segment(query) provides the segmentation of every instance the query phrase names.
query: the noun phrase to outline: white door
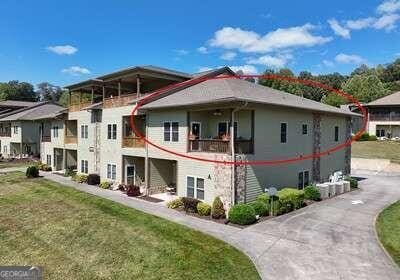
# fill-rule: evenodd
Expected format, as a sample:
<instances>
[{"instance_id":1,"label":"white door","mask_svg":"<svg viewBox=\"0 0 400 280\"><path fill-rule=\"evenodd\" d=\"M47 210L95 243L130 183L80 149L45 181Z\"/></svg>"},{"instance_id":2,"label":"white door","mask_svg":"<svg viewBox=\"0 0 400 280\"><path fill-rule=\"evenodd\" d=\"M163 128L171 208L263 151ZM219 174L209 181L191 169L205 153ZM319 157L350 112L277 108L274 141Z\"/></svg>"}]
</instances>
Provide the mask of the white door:
<instances>
[{"instance_id":1,"label":"white door","mask_svg":"<svg viewBox=\"0 0 400 280\"><path fill-rule=\"evenodd\" d=\"M125 176L125 181L127 185L135 185L135 166L133 165L126 165Z\"/></svg>"}]
</instances>

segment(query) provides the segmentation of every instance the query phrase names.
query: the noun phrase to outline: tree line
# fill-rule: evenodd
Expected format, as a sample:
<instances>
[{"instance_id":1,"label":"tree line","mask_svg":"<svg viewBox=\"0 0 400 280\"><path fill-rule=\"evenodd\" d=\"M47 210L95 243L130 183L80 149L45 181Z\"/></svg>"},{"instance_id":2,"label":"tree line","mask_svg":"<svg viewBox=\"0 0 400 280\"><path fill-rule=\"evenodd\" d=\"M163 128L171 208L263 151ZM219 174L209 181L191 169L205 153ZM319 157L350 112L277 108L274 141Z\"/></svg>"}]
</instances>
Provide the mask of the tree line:
<instances>
[{"instance_id":1,"label":"tree line","mask_svg":"<svg viewBox=\"0 0 400 280\"><path fill-rule=\"evenodd\" d=\"M400 90L400 58L391 63L370 68L366 65L362 65L353 70L350 75L343 75L337 72L328 74L313 75L310 71L302 71L296 76L293 71L288 68L283 68L276 71L268 68L264 73L265 75L274 74L283 76L316 81L335 89L341 90L352 95L358 100L363 103L371 102L376 99ZM60 104L67 107L68 97L67 91L58 86L45 82L38 84L35 89L33 85L26 82L11 81L0 83L0 101L7 100L34 101L52 101ZM257 79L259 84L280 90L320 102L339 107L340 105L348 103L347 99L323 89L287 81L268 79ZM257 82L253 79L247 79L252 82Z\"/></svg>"}]
</instances>

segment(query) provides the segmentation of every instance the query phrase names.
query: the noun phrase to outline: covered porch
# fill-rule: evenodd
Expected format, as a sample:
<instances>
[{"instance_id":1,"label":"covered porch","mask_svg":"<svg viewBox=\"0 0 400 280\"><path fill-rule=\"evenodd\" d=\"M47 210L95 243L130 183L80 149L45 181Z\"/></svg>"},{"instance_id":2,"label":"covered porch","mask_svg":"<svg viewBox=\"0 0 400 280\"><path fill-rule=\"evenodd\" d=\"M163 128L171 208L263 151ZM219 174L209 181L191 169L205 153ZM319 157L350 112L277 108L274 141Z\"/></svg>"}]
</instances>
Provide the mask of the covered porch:
<instances>
[{"instance_id":1,"label":"covered porch","mask_svg":"<svg viewBox=\"0 0 400 280\"><path fill-rule=\"evenodd\" d=\"M78 133L77 120L66 120L65 123L65 131L64 140L65 144L72 144L77 143L77 138L78 140L77 133Z\"/></svg>"},{"instance_id":2,"label":"covered porch","mask_svg":"<svg viewBox=\"0 0 400 280\"><path fill-rule=\"evenodd\" d=\"M53 169L54 171L75 170L77 169L77 150L68 149L54 148L53 165Z\"/></svg>"},{"instance_id":3,"label":"covered porch","mask_svg":"<svg viewBox=\"0 0 400 280\"><path fill-rule=\"evenodd\" d=\"M254 141L254 110L242 110L234 113L232 122L232 109L226 109L221 109L188 111L188 125L189 129L188 142L188 152L195 152L231 153L231 132L233 134L235 153L249 154L253 153Z\"/></svg>"},{"instance_id":4,"label":"covered porch","mask_svg":"<svg viewBox=\"0 0 400 280\"><path fill-rule=\"evenodd\" d=\"M124 130L123 128L122 148L144 148L145 144L145 142L137 135L136 135L131 126L131 116L124 116L123 119L123 124ZM145 136L146 136L146 116L144 115L135 115L134 118L136 128Z\"/></svg>"}]
</instances>

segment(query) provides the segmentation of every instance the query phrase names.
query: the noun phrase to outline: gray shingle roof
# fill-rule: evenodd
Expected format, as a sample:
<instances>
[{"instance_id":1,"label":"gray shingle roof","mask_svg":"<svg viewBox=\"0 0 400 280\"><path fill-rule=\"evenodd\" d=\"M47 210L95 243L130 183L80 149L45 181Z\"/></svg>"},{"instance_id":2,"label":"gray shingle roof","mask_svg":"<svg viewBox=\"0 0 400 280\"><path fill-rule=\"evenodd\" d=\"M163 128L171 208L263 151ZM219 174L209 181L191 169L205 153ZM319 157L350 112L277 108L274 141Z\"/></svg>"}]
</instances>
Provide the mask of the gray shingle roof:
<instances>
[{"instance_id":1,"label":"gray shingle roof","mask_svg":"<svg viewBox=\"0 0 400 280\"><path fill-rule=\"evenodd\" d=\"M51 103L43 103L42 105L36 106L32 108L28 108L22 111L0 118L0 121L8 121L27 120L25 121L53 118L64 112L67 109L59 105Z\"/></svg>"},{"instance_id":2,"label":"gray shingle roof","mask_svg":"<svg viewBox=\"0 0 400 280\"><path fill-rule=\"evenodd\" d=\"M239 79L235 78L230 78L226 79L215 79L205 81L184 89L162 98L151 102L142 106L141 109L154 109L172 107L186 106L206 104L221 102L242 101L296 108L338 114L358 116L360 115L348 111L294 95Z\"/></svg>"},{"instance_id":3,"label":"gray shingle roof","mask_svg":"<svg viewBox=\"0 0 400 280\"><path fill-rule=\"evenodd\" d=\"M378 99L366 104L366 106L396 106L400 105L400 91L394 93Z\"/></svg>"},{"instance_id":4,"label":"gray shingle roof","mask_svg":"<svg viewBox=\"0 0 400 280\"><path fill-rule=\"evenodd\" d=\"M11 100L7 100L5 101L1 101L0 104L1 107L30 107L41 103L43 102L33 102L23 101Z\"/></svg>"}]
</instances>

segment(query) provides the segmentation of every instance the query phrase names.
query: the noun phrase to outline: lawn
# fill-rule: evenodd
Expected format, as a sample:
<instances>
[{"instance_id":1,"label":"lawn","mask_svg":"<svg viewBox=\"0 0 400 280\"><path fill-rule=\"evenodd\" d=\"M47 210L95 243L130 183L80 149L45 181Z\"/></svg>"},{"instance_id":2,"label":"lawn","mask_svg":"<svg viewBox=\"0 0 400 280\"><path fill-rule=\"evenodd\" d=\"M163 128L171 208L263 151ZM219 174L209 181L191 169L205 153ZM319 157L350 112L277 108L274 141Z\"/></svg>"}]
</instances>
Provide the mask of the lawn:
<instances>
[{"instance_id":1,"label":"lawn","mask_svg":"<svg viewBox=\"0 0 400 280\"><path fill-rule=\"evenodd\" d=\"M369 158L377 158L390 159L395 162L400 162L400 143L393 141L360 141L356 142L353 142L352 147L352 157Z\"/></svg>"},{"instance_id":2,"label":"lawn","mask_svg":"<svg viewBox=\"0 0 400 280\"><path fill-rule=\"evenodd\" d=\"M376 225L378 235L383 245L389 253L393 258L396 263L400 266L400 201L393 204L386 208L379 214Z\"/></svg>"},{"instance_id":3,"label":"lawn","mask_svg":"<svg viewBox=\"0 0 400 280\"><path fill-rule=\"evenodd\" d=\"M5 161L0 161L0 169L15 167L22 167L27 166L31 164L32 164L36 163L32 161L29 162L25 161L9 161L11 162Z\"/></svg>"},{"instance_id":4,"label":"lawn","mask_svg":"<svg viewBox=\"0 0 400 280\"><path fill-rule=\"evenodd\" d=\"M260 279L253 264L244 254L227 244L214 238L188 228L98 197L87 194L42 178L26 179L20 171L0 175L0 264L5 265L43 265L46 279L218 279Z\"/></svg>"}]
</instances>

